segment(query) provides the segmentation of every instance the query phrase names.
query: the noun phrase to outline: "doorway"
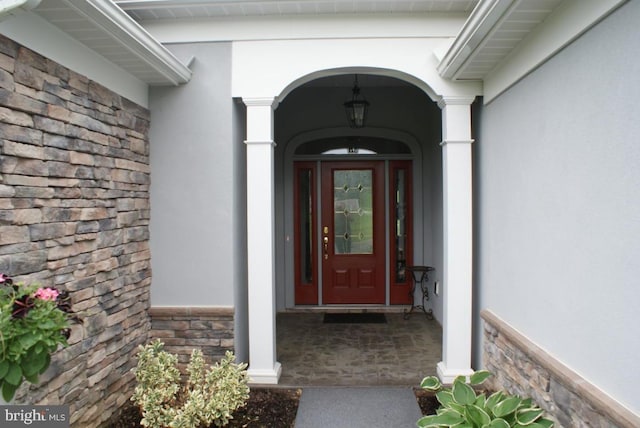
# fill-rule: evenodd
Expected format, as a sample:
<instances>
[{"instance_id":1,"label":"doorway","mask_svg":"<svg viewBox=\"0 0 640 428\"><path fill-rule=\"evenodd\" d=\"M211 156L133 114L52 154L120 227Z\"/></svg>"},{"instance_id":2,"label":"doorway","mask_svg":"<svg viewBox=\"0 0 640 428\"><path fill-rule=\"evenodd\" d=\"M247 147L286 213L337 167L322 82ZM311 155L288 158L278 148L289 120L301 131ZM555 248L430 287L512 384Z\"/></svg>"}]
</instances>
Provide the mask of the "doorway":
<instances>
[{"instance_id":1,"label":"doorway","mask_svg":"<svg viewBox=\"0 0 640 428\"><path fill-rule=\"evenodd\" d=\"M322 162L321 186L322 268L322 294L324 304L385 304L385 298L384 191L384 164L380 161L358 162Z\"/></svg>"},{"instance_id":2,"label":"doorway","mask_svg":"<svg viewBox=\"0 0 640 428\"><path fill-rule=\"evenodd\" d=\"M438 376L451 383L456 375L469 373L471 349L471 269L472 265L471 190L471 105L475 97L474 86L451 84L433 89L427 81L440 85L441 80L433 80L434 73L429 72L422 77L404 73L403 68L389 67L390 74L408 82L408 87L376 85L376 98L382 101L394 95L394 102L380 102L386 108L364 128L352 129L340 125L337 106L344 102L341 85L309 86L305 84L325 75L329 77L355 71L386 75L387 71L365 67L322 69L313 61L308 61L309 73L288 81L295 73L283 74L281 69L255 73L249 70L262 70L265 62L256 61L253 57L234 55L234 83L234 94L241 98L246 108L246 169L247 305L240 314L247 314L250 362L250 374L256 382L277 383L281 368L275 353L275 314L280 309L293 309L299 305L315 305L322 309L319 211L320 206L320 162L347 158L351 151L334 158L326 154L331 148L325 141L341 136L344 142L335 148L367 147L345 141L351 138L376 138L405 145L410 151L383 150L370 157L385 161L388 184L391 161L397 160L414 160L414 191L406 194L415 198L414 233L415 243L406 245L407 254L400 255L393 236L391 198L387 195L388 232L386 246L387 304L394 305L393 280L403 274L402 264L433 264L442 283L442 297L434 300L434 314L443 326L443 359L438 366ZM311 167L303 173L309 186L306 203L293 203L301 198L296 185L295 163L311 161ZM239 56L242 64L254 64L254 69L238 64ZM299 300L300 289L309 300ZM321 150L302 150L308 145ZM415 248L415 259L407 253ZM373 92L368 92L371 101L375 101ZM408 301L408 291L400 294ZM292 64L305 64L294 58Z\"/></svg>"},{"instance_id":3,"label":"doorway","mask_svg":"<svg viewBox=\"0 0 640 428\"><path fill-rule=\"evenodd\" d=\"M407 304L411 302L411 284L404 268L412 263L412 250L411 161L368 159L294 162L294 181L295 305L370 305Z\"/></svg>"}]
</instances>

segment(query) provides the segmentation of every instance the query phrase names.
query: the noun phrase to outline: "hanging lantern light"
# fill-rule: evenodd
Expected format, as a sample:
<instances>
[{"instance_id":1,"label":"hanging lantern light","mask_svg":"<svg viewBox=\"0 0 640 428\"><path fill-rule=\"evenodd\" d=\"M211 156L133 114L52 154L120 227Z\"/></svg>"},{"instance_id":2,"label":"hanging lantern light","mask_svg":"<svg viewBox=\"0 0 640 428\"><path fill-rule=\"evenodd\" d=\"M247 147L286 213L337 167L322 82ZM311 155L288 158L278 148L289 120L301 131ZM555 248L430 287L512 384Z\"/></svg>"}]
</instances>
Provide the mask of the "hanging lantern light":
<instances>
[{"instance_id":1,"label":"hanging lantern light","mask_svg":"<svg viewBox=\"0 0 640 428\"><path fill-rule=\"evenodd\" d=\"M369 106L369 102L360 95L360 88L358 85L358 79L356 74L353 88L352 89L352 99L344 103L345 110L350 128L360 128L364 127L366 118L367 110Z\"/></svg>"}]
</instances>

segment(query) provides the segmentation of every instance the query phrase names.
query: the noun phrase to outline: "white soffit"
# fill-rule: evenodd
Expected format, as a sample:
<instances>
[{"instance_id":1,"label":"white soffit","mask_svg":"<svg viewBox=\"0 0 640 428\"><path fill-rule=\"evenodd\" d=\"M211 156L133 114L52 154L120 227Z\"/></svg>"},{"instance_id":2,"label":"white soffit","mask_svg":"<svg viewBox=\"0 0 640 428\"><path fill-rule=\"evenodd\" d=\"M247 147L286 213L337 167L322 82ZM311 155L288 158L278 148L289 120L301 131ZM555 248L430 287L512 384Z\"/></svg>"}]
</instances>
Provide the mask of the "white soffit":
<instances>
[{"instance_id":1,"label":"white soffit","mask_svg":"<svg viewBox=\"0 0 640 428\"><path fill-rule=\"evenodd\" d=\"M377 38L396 37L400 38L437 37L453 38L479 0L306 0L115 0L116 4L128 13L160 41L164 43L183 43L211 41L280 40L314 39Z\"/></svg>"},{"instance_id":2,"label":"white soffit","mask_svg":"<svg viewBox=\"0 0 640 428\"><path fill-rule=\"evenodd\" d=\"M521 55L530 55L530 60L517 59L525 69L511 74L517 74L521 77L581 34L627 0L481 0L468 19L455 41L438 66L438 71L442 77L453 80L484 80L486 89L487 79L496 80L496 71L502 68L507 61L514 60L514 54L522 50ZM508 77L512 84L515 77Z\"/></svg>"},{"instance_id":3,"label":"white soffit","mask_svg":"<svg viewBox=\"0 0 640 428\"><path fill-rule=\"evenodd\" d=\"M139 21L150 21L166 19L212 18L269 16L359 14L420 13L470 13L480 0L324 0L171 0L114 0L118 5L135 19Z\"/></svg>"},{"instance_id":4,"label":"white soffit","mask_svg":"<svg viewBox=\"0 0 640 428\"><path fill-rule=\"evenodd\" d=\"M149 85L175 85L188 82L191 77L191 71L150 35L137 23L110 0L45 0L33 11L80 42Z\"/></svg>"},{"instance_id":5,"label":"white soffit","mask_svg":"<svg viewBox=\"0 0 640 428\"><path fill-rule=\"evenodd\" d=\"M439 65L438 70L443 77L455 80L482 80L505 58L538 26L542 23L563 0L490 0L481 2L468 19L456 40Z\"/></svg>"}]
</instances>

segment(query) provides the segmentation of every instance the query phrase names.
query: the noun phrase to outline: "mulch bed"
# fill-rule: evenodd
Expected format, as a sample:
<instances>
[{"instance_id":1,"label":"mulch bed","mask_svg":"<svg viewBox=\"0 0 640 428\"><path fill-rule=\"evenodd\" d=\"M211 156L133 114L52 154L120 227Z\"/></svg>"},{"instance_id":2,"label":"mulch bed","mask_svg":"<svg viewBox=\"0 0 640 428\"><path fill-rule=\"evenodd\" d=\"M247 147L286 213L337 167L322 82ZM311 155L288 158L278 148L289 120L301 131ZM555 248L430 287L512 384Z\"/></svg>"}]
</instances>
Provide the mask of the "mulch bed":
<instances>
[{"instance_id":1,"label":"mulch bed","mask_svg":"<svg viewBox=\"0 0 640 428\"><path fill-rule=\"evenodd\" d=\"M440 405L434 393L420 388L414 388L414 393L416 397L419 406L421 410L422 415L435 415L437 410Z\"/></svg>"},{"instance_id":2,"label":"mulch bed","mask_svg":"<svg viewBox=\"0 0 640 428\"><path fill-rule=\"evenodd\" d=\"M302 391L301 389L276 388L251 388L249 399L245 407L239 409L234 413L234 417L227 426L233 428L293 428ZM139 428L141 417L139 410L133 403L129 402L114 415L107 426L111 428ZM434 393L420 388L414 388L414 393L422 414L427 415L435 414L439 404ZM214 424L210 428L215 428Z\"/></svg>"},{"instance_id":3,"label":"mulch bed","mask_svg":"<svg viewBox=\"0 0 640 428\"><path fill-rule=\"evenodd\" d=\"M301 389L267 388L251 388L249 400L245 406L234 413L234 417L226 427L239 428L237 427L258 428L274 427L281 428L293 428L301 394ZM111 428L139 428L141 417L139 410L133 403L128 402L120 411L116 413L107 426ZM216 427L212 424L211 428Z\"/></svg>"},{"instance_id":4,"label":"mulch bed","mask_svg":"<svg viewBox=\"0 0 640 428\"><path fill-rule=\"evenodd\" d=\"M414 390L414 394L421 410L422 415L435 415L437 409L441 406L437 399L435 392L416 387L412 390ZM488 397L490 395L495 391L489 390L482 387L476 388L476 394L484 394Z\"/></svg>"}]
</instances>

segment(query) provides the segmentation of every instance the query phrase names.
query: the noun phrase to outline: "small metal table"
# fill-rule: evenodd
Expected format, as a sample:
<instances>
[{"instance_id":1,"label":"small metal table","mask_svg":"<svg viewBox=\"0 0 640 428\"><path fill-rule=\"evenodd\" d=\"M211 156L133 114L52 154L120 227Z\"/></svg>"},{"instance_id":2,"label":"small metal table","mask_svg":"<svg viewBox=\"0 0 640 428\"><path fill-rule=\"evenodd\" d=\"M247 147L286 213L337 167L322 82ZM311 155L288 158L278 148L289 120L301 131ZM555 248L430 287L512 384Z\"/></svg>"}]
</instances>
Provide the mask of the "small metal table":
<instances>
[{"instance_id":1,"label":"small metal table","mask_svg":"<svg viewBox=\"0 0 640 428\"><path fill-rule=\"evenodd\" d=\"M404 319L408 319L413 311L416 309L421 309L429 320L433 320L433 313L432 309L426 309L425 302L429 300L428 286L429 280L428 276L429 272L434 271L435 268L428 266L407 266L406 269L412 273L414 283L409 294L412 304L411 308L404 311ZM415 289L419 284L422 295L422 305L415 305Z\"/></svg>"}]
</instances>

